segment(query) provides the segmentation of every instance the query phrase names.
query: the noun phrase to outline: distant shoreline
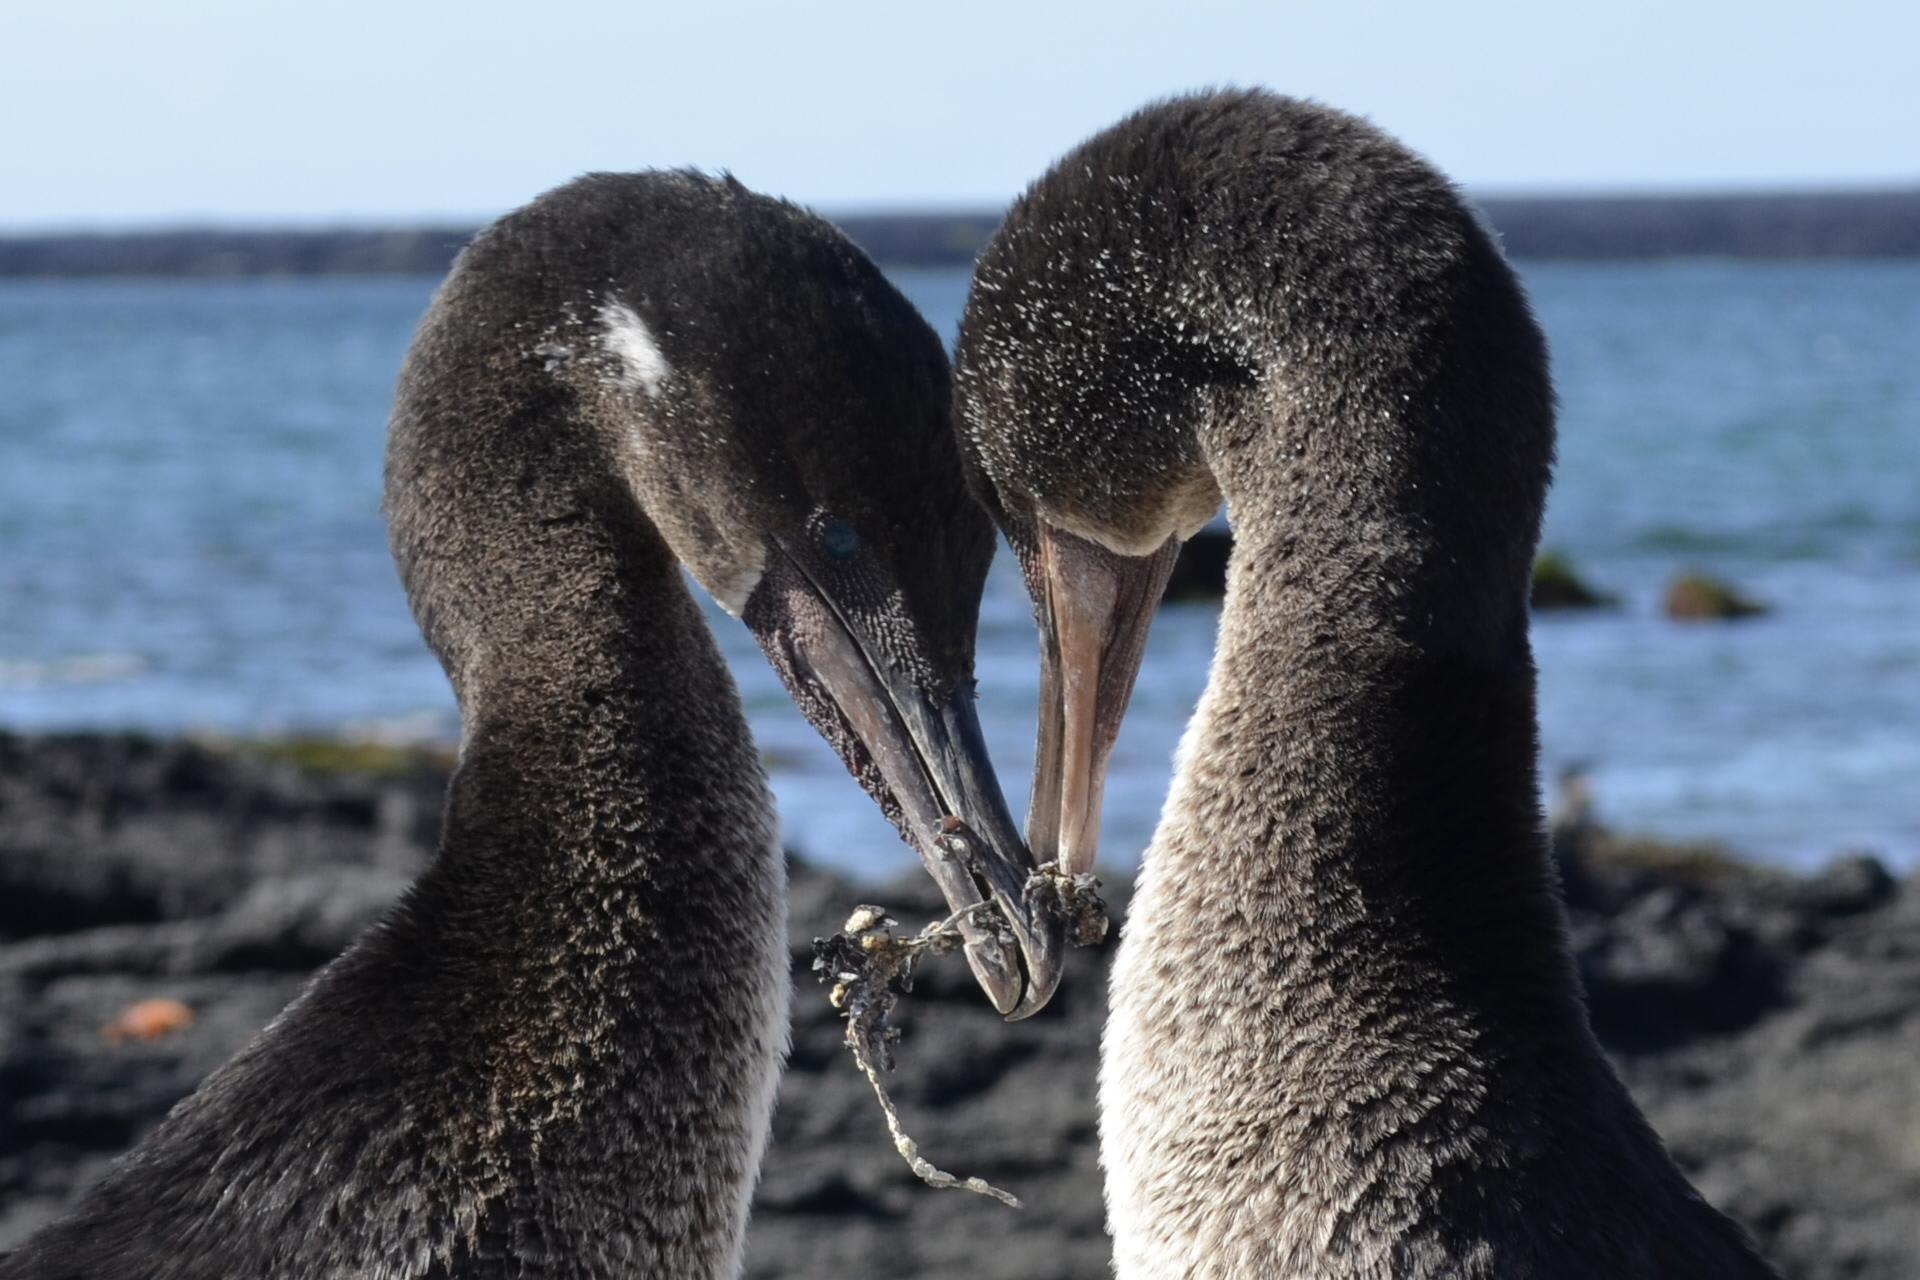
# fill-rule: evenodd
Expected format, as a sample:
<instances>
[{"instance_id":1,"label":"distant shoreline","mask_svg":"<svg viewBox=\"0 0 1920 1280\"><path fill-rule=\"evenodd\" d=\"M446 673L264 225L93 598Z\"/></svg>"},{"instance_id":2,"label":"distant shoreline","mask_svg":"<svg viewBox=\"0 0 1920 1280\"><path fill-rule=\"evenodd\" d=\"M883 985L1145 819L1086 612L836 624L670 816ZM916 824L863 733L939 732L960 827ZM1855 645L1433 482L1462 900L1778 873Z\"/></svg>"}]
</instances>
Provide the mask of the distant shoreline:
<instances>
[{"instance_id":1,"label":"distant shoreline","mask_svg":"<svg viewBox=\"0 0 1920 1280\"><path fill-rule=\"evenodd\" d=\"M1666 196L1498 197L1479 202L1512 257L1536 260L1617 261L1706 257L1752 260L1892 259L1920 257L1920 188L1890 191ZM231 279L265 277L441 275L477 228L441 225L322 229L179 228L117 232L69 232L0 236L0 279L138 277ZM998 210L933 213L866 214L842 216L837 222L881 264L893 267L968 267L999 221Z\"/></svg>"}]
</instances>

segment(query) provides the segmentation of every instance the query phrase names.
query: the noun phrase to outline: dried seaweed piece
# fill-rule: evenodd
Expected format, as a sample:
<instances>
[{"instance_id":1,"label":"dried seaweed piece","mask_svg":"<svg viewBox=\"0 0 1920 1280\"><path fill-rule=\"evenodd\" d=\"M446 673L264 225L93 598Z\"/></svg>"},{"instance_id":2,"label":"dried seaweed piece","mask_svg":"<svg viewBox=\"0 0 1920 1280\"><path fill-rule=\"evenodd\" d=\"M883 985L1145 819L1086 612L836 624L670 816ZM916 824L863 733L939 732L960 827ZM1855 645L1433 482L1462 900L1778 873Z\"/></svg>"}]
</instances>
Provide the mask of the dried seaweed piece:
<instances>
[{"instance_id":1,"label":"dried seaweed piece","mask_svg":"<svg viewBox=\"0 0 1920 1280\"><path fill-rule=\"evenodd\" d=\"M1036 869L1022 890L1029 909L1037 916L1053 916L1065 923L1067 940L1075 947L1095 947L1107 938L1110 925L1104 901L1099 895L1100 880L1090 873L1068 874L1053 860Z\"/></svg>"},{"instance_id":2,"label":"dried seaweed piece","mask_svg":"<svg viewBox=\"0 0 1920 1280\"><path fill-rule=\"evenodd\" d=\"M967 915L994 908L983 902L929 926L913 937L897 938L890 931L899 924L876 905L859 905L836 936L814 941L814 972L821 981L834 981L830 1000L846 1017L845 1040L876 1094L898 1153L921 1180L937 1188L959 1188L998 1200L1012 1208L1022 1207L1018 1197L977 1177L961 1178L938 1168L919 1154L916 1142L905 1132L896 1107L882 1083L880 1072L894 1069L892 1046L899 1034L888 1020L901 995L911 990L913 968L925 953L942 954L958 949L965 941L957 926Z\"/></svg>"},{"instance_id":3,"label":"dried seaweed piece","mask_svg":"<svg viewBox=\"0 0 1920 1280\"><path fill-rule=\"evenodd\" d=\"M819 981L833 983L829 1000L846 1018L845 1039L880 1103L897 1151L922 1180L937 1188L956 1187L991 1197L1018 1209L1019 1199L980 1178L963 1179L941 1170L919 1155L916 1142L904 1131L896 1108L882 1082L881 1073L894 1068L893 1046L899 1033L889 1020L901 997L911 991L914 968L923 956L960 950L966 940L960 926L964 922L986 927L1009 949L1017 944L1004 914L992 902L980 902L903 939L890 932L899 925L879 906L859 905L837 935L814 939L814 971ZM1022 890L1026 905L1035 919L1056 918L1063 923L1068 941L1077 948L1097 945L1106 938L1109 926L1097 879L1089 874L1068 875L1053 861L1036 870ZM956 817L942 818L939 841L943 851L970 868L974 865L971 831Z\"/></svg>"}]
</instances>

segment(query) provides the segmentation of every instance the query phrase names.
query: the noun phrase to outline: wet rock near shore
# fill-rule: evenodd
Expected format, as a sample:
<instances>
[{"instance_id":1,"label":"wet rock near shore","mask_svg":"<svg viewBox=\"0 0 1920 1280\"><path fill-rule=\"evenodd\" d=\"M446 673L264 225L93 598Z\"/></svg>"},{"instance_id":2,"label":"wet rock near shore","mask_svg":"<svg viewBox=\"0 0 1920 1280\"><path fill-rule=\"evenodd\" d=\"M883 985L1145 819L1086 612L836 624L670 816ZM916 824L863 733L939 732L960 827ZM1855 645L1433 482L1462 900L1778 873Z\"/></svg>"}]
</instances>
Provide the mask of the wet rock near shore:
<instances>
[{"instance_id":1,"label":"wet rock near shore","mask_svg":"<svg viewBox=\"0 0 1920 1280\"><path fill-rule=\"evenodd\" d=\"M381 913L429 856L439 821L445 764L426 756L389 767L126 737L0 738L0 1250L52 1215L284 1005L313 971ZM1562 840L1572 935L1598 1032L1641 1105L1704 1193L1750 1226L1787 1275L1821 1279L1910 1277L1920 1231L1920 890L1866 857L1850 857L1807 879L1749 868L1711 849L1621 840L1587 825ZM1076 953L1054 1004L1030 1022L1002 1024L957 958L928 963L900 1013L899 1069L889 1086L923 1152L942 1167L987 1178L1024 1198L1025 1211L920 1185L892 1150L879 1109L843 1046L841 1022L810 975L812 938L836 931L855 902L879 901L910 928L944 914L925 877L858 887L796 861L792 868L793 1049L753 1217L747 1275L756 1279L883 1274L982 1279L1105 1275L1108 1264L1096 1151L1095 1070L1110 948ZM136 1005L177 1000L193 1017L141 1015L153 1035L107 1034ZM1127 885L1108 884L1115 919L1125 918Z\"/></svg>"},{"instance_id":2,"label":"wet rock near shore","mask_svg":"<svg viewBox=\"0 0 1920 1280\"><path fill-rule=\"evenodd\" d=\"M1536 557L1532 572L1530 595L1531 607L1538 610L1606 608L1617 603L1616 599L1591 587L1579 573L1570 558L1561 553L1549 551Z\"/></svg>"},{"instance_id":3,"label":"wet rock near shore","mask_svg":"<svg viewBox=\"0 0 1920 1280\"><path fill-rule=\"evenodd\" d=\"M1175 603L1222 600L1226 590L1228 564L1232 553L1232 535L1225 527L1208 526L1181 544L1165 590L1164 602Z\"/></svg>"},{"instance_id":4,"label":"wet rock near shore","mask_svg":"<svg viewBox=\"0 0 1920 1280\"><path fill-rule=\"evenodd\" d=\"M1729 584L1708 575L1696 572L1684 572L1673 578L1663 596L1662 610L1670 618L1682 621L1732 620L1763 615L1771 611L1767 605L1745 595Z\"/></svg>"}]
</instances>

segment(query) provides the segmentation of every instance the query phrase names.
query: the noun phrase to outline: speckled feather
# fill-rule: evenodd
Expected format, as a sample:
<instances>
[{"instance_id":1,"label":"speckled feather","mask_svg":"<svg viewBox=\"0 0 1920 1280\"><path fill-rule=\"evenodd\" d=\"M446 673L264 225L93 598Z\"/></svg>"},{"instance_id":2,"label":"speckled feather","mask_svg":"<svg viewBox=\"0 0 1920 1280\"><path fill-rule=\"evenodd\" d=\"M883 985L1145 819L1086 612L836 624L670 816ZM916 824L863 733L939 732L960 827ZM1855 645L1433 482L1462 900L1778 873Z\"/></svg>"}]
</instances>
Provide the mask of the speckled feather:
<instances>
[{"instance_id":1,"label":"speckled feather","mask_svg":"<svg viewBox=\"0 0 1920 1280\"><path fill-rule=\"evenodd\" d=\"M676 563L719 592L758 576L775 544L805 558L828 514L858 520L873 554L833 581L902 663L933 683L971 670L973 612L991 548L990 524L966 499L947 422L948 375L938 339L864 257L823 221L725 181L684 173L585 177L494 224L462 256L423 323L402 375L388 446L387 501L393 548L423 632L447 669L462 706L463 746L438 859L397 908L108 1174L75 1210L0 1263L6 1280L210 1280L214 1277L728 1277L739 1273L742 1233L788 1033L784 873L767 786L731 681ZM838 721L821 725L847 754L857 747Z\"/></svg>"},{"instance_id":2,"label":"speckled feather","mask_svg":"<svg viewBox=\"0 0 1920 1280\"><path fill-rule=\"evenodd\" d=\"M1134 555L1183 535L1224 495L1237 539L1211 680L1177 755L1177 777L1144 865L1115 969L1101 1080L1103 1164L1122 1277L1718 1277L1771 1275L1738 1228L1697 1197L1624 1091L1592 1038L1568 949L1540 821L1526 582L1552 460L1553 408L1543 340L1499 250L1442 175L1375 129L1342 113L1262 93L1223 91L1146 108L1066 155L1018 201L980 261L956 360L956 404L977 487L1029 559L1038 520Z\"/></svg>"}]
</instances>

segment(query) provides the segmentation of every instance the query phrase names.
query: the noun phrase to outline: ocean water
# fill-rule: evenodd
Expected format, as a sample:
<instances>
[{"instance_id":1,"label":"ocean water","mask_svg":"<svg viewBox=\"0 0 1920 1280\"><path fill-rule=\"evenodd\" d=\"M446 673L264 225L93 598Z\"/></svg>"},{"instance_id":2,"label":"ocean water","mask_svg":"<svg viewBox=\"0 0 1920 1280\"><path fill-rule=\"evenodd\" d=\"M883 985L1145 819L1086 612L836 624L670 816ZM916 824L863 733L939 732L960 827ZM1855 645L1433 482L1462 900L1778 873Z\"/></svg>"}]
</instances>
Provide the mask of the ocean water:
<instances>
[{"instance_id":1,"label":"ocean water","mask_svg":"<svg viewBox=\"0 0 1920 1280\"><path fill-rule=\"evenodd\" d=\"M1621 607L1536 617L1545 779L1583 768L1604 820L1621 829L1721 841L1752 859L1809 867L1842 850L1871 849L1899 865L1920 866L1920 264L1705 264L1521 265L1553 350L1562 411L1560 462L1544 537ZM129 727L243 736L306 730L450 739L456 727L444 678L418 638L388 559L379 510L382 437L395 371L433 281L0 282L0 727ZM889 875L913 860L791 707L740 624L712 611L773 774L790 843L844 869ZM1218 612L1205 604L1160 613L1108 786L1102 855L1117 867L1136 861L1164 799L1172 750L1205 677ZM1017 577L1003 554L988 588L980 644L982 717L1011 802L1024 805L1036 677L1033 630ZM1687 568L1715 572L1774 606L1766 617L1734 624L1681 625L1659 614L1664 583ZM966 293L964 273L901 271L895 277L937 328L951 337Z\"/></svg>"}]
</instances>

